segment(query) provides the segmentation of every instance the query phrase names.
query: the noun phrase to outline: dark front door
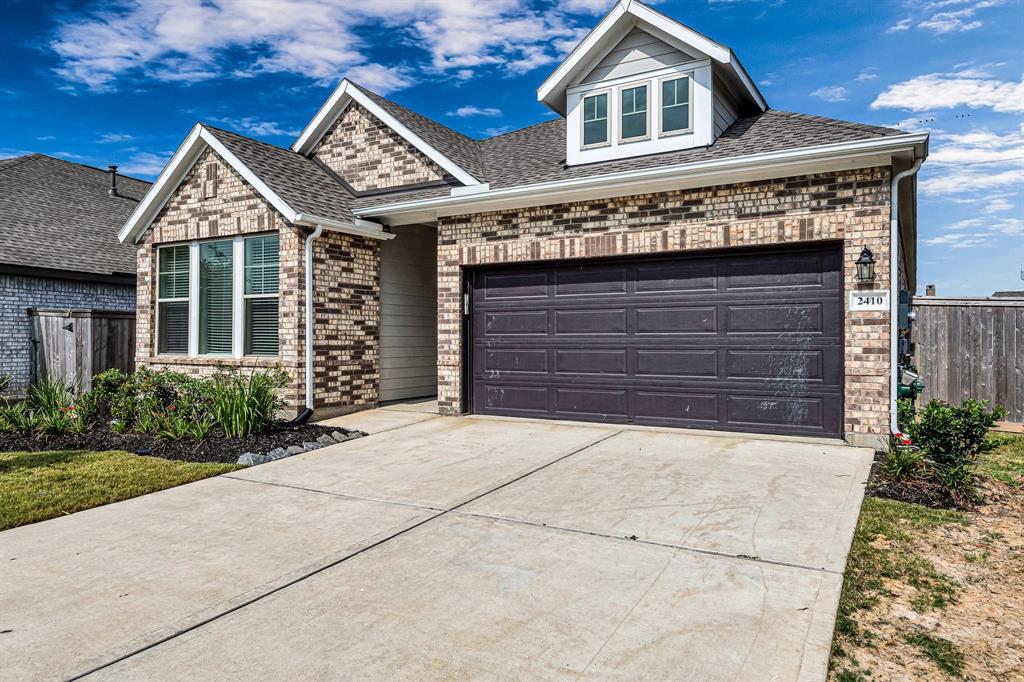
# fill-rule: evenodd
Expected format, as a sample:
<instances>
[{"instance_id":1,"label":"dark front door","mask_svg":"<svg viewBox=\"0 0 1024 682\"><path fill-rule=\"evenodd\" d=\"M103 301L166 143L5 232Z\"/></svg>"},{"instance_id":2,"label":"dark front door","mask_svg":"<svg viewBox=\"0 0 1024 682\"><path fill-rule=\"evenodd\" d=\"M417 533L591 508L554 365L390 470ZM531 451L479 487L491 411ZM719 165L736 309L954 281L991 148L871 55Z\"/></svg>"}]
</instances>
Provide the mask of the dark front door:
<instances>
[{"instance_id":1,"label":"dark front door","mask_svg":"<svg viewBox=\"0 0 1024 682\"><path fill-rule=\"evenodd\" d=\"M470 335L471 404L475 413L807 435L838 435L842 411L843 322L841 249L832 246L814 249L769 249L736 254L490 268L473 271L467 276L471 294Z\"/></svg>"}]
</instances>

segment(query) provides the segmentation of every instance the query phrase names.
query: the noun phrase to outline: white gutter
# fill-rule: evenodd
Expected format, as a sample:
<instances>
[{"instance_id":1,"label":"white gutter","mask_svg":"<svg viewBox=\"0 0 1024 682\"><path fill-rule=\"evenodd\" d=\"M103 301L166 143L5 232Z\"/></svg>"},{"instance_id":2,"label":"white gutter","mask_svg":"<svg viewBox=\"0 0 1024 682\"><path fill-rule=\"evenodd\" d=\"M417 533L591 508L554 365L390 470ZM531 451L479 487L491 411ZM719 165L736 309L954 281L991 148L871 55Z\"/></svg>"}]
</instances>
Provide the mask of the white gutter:
<instances>
[{"instance_id":1,"label":"white gutter","mask_svg":"<svg viewBox=\"0 0 1024 682\"><path fill-rule=\"evenodd\" d=\"M313 376L313 317L314 311L313 288L313 241L323 233L323 226L318 224L313 232L307 236L304 246L305 254L305 301L306 305L305 318L305 361L306 407L313 410L314 381Z\"/></svg>"},{"instance_id":2,"label":"white gutter","mask_svg":"<svg viewBox=\"0 0 1024 682\"><path fill-rule=\"evenodd\" d=\"M357 218L353 224L345 223L314 215L298 213L291 222L296 224L325 229L336 232L372 238L382 240L388 240L394 238L395 234L384 231L381 224Z\"/></svg>"},{"instance_id":3,"label":"white gutter","mask_svg":"<svg viewBox=\"0 0 1024 682\"><path fill-rule=\"evenodd\" d=\"M927 144L928 133L913 133L864 141L856 141L747 155L728 159L720 159L599 175L522 185L480 192L469 195L451 195L370 207L356 211L356 215L389 216L403 212L469 206L488 201L524 197L539 199L546 195L573 190L598 189L613 185L617 190L661 179L679 179L710 174L716 172L734 172L742 170L755 170L788 163L814 161L851 155L874 154L903 151L909 146Z\"/></svg>"},{"instance_id":4,"label":"white gutter","mask_svg":"<svg viewBox=\"0 0 1024 682\"><path fill-rule=\"evenodd\" d=\"M916 174L923 162L924 158L918 158L912 167L894 175L891 182L890 201L890 219L891 223L890 242L890 368L890 433L899 432L897 403L898 397L898 308L899 304L898 287L898 260L901 243L899 235L899 209L898 194L900 180Z\"/></svg>"}]
</instances>

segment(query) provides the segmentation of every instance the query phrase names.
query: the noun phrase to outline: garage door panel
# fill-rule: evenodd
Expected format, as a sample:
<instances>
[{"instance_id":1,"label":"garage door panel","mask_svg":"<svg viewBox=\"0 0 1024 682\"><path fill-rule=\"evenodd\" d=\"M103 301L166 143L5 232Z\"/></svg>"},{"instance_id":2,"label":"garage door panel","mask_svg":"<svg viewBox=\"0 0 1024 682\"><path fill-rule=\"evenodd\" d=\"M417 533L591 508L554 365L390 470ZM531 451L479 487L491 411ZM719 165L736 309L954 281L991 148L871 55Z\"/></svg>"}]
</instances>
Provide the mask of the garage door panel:
<instances>
[{"instance_id":1,"label":"garage door panel","mask_svg":"<svg viewBox=\"0 0 1024 682\"><path fill-rule=\"evenodd\" d=\"M627 373L627 349L596 350L588 349L560 349L555 351L555 374L582 374L617 375L625 377Z\"/></svg>"},{"instance_id":2,"label":"garage door panel","mask_svg":"<svg viewBox=\"0 0 1024 682\"><path fill-rule=\"evenodd\" d=\"M717 330L717 308L712 306L680 306L676 307L643 307L635 309L636 321L635 329L637 334L714 334Z\"/></svg>"},{"instance_id":3,"label":"garage door panel","mask_svg":"<svg viewBox=\"0 0 1024 682\"><path fill-rule=\"evenodd\" d=\"M699 377L715 379L718 375L718 351L714 349L670 350L641 349L635 351L635 372L638 377L694 378Z\"/></svg>"},{"instance_id":4,"label":"garage door panel","mask_svg":"<svg viewBox=\"0 0 1024 682\"><path fill-rule=\"evenodd\" d=\"M650 293L667 293L671 292L688 293L716 291L718 287L718 264L695 261L682 261L674 263L657 263L637 265L634 270L635 291L639 294Z\"/></svg>"},{"instance_id":5,"label":"garage door panel","mask_svg":"<svg viewBox=\"0 0 1024 682\"><path fill-rule=\"evenodd\" d=\"M618 309L562 309L554 311L554 333L560 335L594 335L625 334L627 330L627 311L623 308Z\"/></svg>"},{"instance_id":6,"label":"garage door panel","mask_svg":"<svg viewBox=\"0 0 1024 682\"><path fill-rule=\"evenodd\" d=\"M672 422L688 425L713 425L719 421L718 395L714 393L690 393L659 391L636 390L633 399L635 412L639 418L649 422L667 423Z\"/></svg>"},{"instance_id":7,"label":"garage door panel","mask_svg":"<svg viewBox=\"0 0 1024 682\"><path fill-rule=\"evenodd\" d=\"M624 389L573 388L555 387L555 411L569 418L577 418L581 416L599 417L603 420L612 417L626 418L627 410L628 392Z\"/></svg>"},{"instance_id":8,"label":"garage door panel","mask_svg":"<svg viewBox=\"0 0 1024 682\"><path fill-rule=\"evenodd\" d=\"M567 270L559 270L555 272L555 280L554 293L555 297L596 295L601 294L626 294L627 271L625 266L616 268L578 268Z\"/></svg>"},{"instance_id":9,"label":"garage door panel","mask_svg":"<svg viewBox=\"0 0 1024 682\"><path fill-rule=\"evenodd\" d=\"M726 255L695 254L661 259L555 265L540 264L476 271L472 276L472 403L474 411L497 414L769 432L834 435L840 432L842 407L843 315L840 248L833 246L822 248L776 248ZM496 297L489 289L492 285L503 289Z\"/></svg>"},{"instance_id":10,"label":"garage door panel","mask_svg":"<svg viewBox=\"0 0 1024 682\"><path fill-rule=\"evenodd\" d=\"M506 311L502 310L484 313L479 320L481 327L477 332L482 336L515 335L547 335L549 330L548 317L546 310L518 310Z\"/></svg>"}]
</instances>

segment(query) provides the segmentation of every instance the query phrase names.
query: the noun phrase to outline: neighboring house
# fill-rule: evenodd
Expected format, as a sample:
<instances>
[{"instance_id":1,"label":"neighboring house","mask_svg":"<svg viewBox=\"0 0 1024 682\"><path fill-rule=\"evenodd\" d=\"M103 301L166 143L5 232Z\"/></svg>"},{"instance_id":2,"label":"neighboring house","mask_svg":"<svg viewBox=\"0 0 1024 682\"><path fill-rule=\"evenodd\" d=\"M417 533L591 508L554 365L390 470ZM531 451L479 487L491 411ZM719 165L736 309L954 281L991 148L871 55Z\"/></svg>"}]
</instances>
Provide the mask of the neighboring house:
<instances>
[{"instance_id":1,"label":"neighboring house","mask_svg":"<svg viewBox=\"0 0 1024 682\"><path fill-rule=\"evenodd\" d=\"M927 135L772 110L731 50L635 1L619 3L540 86L537 96L558 118L484 140L473 140L344 79L288 150L197 123L120 234L139 246L138 363L199 373L221 363L247 367L282 363L293 379L287 400L328 414L364 408L386 400L436 395L442 414L476 413L828 436L878 444L891 427L895 324L888 289L915 287L916 181L910 176L893 197L894 174L917 167L927 154ZM857 261L866 247L874 257L874 280L859 281Z\"/></svg>"},{"instance_id":2,"label":"neighboring house","mask_svg":"<svg viewBox=\"0 0 1024 682\"><path fill-rule=\"evenodd\" d=\"M31 381L33 356L32 323L28 309L51 308L133 311L135 302L135 246L118 241L118 230L133 212L151 184L103 170L39 154L30 155L0 160L0 347L0 374L10 374L13 380L10 390L20 395ZM116 191L112 193L112 180L116 181Z\"/></svg>"}]
</instances>

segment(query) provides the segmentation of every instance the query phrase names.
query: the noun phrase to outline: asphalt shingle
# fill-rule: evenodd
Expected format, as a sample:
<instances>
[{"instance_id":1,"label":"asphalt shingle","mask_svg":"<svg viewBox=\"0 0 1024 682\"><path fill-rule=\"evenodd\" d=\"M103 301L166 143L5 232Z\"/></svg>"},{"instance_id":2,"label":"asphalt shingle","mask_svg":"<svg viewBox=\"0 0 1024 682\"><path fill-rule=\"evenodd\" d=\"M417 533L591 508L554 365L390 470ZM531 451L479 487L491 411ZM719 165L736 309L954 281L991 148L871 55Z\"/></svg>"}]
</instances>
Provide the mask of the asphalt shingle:
<instances>
[{"instance_id":1,"label":"asphalt shingle","mask_svg":"<svg viewBox=\"0 0 1024 682\"><path fill-rule=\"evenodd\" d=\"M109 196L110 176L107 171L39 154L32 154L0 161L0 264L19 267L48 269L101 275L134 274L136 269L136 247L132 244L120 244L117 234L151 184L122 174L117 179L118 196Z\"/></svg>"}]
</instances>

